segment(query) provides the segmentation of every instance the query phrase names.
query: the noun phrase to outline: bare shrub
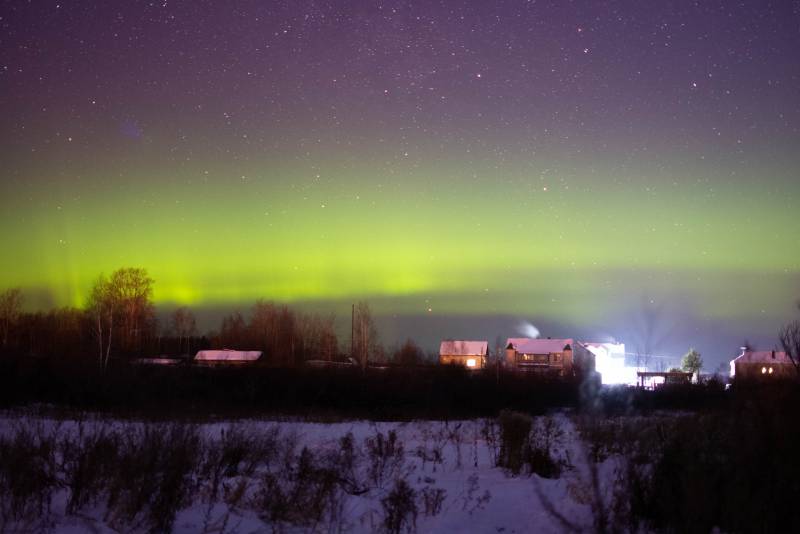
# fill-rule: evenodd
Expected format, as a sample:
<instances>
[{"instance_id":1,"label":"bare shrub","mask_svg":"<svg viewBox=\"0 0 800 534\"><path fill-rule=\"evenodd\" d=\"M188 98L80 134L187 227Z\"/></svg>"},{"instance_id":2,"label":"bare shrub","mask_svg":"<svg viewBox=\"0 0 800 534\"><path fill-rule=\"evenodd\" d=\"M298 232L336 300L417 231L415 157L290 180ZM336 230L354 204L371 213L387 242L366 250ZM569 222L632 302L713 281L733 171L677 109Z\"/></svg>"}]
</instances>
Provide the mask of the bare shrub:
<instances>
[{"instance_id":1,"label":"bare shrub","mask_svg":"<svg viewBox=\"0 0 800 534\"><path fill-rule=\"evenodd\" d=\"M341 521L341 501L343 497L338 482L339 478L335 470L319 464L311 451L307 448L303 448L293 467L273 473L269 472L263 475L259 489L253 501L262 520L277 527L283 524L289 524L313 527L324 521L334 524Z\"/></svg>"},{"instance_id":2,"label":"bare shrub","mask_svg":"<svg viewBox=\"0 0 800 534\"><path fill-rule=\"evenodd\" d=\"M55 439L40 427L31 430L26 427L19 427L11 438L0 437L0 528L4 530L35 531L44 530L49 520L51 500L57 484L56 447Z\"/></svg>"},{"instance_id":3,"label":"bare shrub","mask_svg":"<svg viewBox=\"0 0 800 534\"><path fill-rule=\"evenodd\" d=\"M463 502L462 509L470 514L470 515L477 510L484 508L487 503L491 500L491 493L486 489L481 495L480 491L479 478L476 472L468 477L463 495Z\"/></svg>"},{"instance_id":4,"label":"bare shrub","mask_svg":"<svg viewBox=\"0 0 800 534\"><path fill-rule=\"evenodd\" d=\"M499 420L501 431L501 444L499 456L498 465L505 468L515 475L520 473L524 465L526 447L528 446L532 424L532 420L530 416L521 413L508 411L503 411L500 415Z\"/></svg>"},{"instance_id":5,"label":"bare shrub","mask_svg":"<svg viewBox=\"0 0 800 534\"><path fill-rule=\"evenodd\" d=\"M118 433L108 429L105 425L95 432L86 432L84 427L80 424L77 435L74 439L68 434L60 444L64 482L69 492L66 509L67 514L75 514L85 507L97 502L108 487L119 462L120 437Z\"/></svg>"},{"instance_id":6,"label":"bare shrub","mask_svg":"<svg viewBox=\"0 0 800 534\"><path fill-rule=\"evenodd\" d=\"M444 458L444 448L448 439L448 434L446 427L438 426L437 430L433 430L427 425L422 427L421 433L422 443L418 445L414 453L422 462L422 468L424 471L428 463L432 464L434 474L437 470L437 466L443 464Z\"/></svg>"},{"instance_id":7,"label":"bare shrub","mask_svg":"<svg viewBox=\"0 0 800 534\"><path fill-rule=\"evenodd\" d=\"M567 463L558 453L557 449L563 444L563 431L554 417L541 417L534 421L533 430L530 436L528 445L526 449L524 461L530 471L544 478L558 478Z\"/></svg>"},{"instance_id":8,"label":"bare shrub","mask_svg":"<svg viewBox=\"0 0 800 534\"><path fill-rule=\"evenodd\" d=\"M383 525L386 531L391 534L398 534L402 532L412 532L416 530L416 521L418 513L416 502L416 492L408 484L404 479L396 479L393 488L386 497L381 500L384 513Z\"/></svg>"},{"instance_id":9,"label":"bare shrub","mask_svg":"<svg viewBox=\"0 0 800 534\"><path fill-rule=\"evenodd\" d=\"M338 481L344 491L350 495L361 495L368 491L367 485L360 473L359 465L363 458L363 453L356 444L354 437L352 433L348 433L339 439L339 448L329 460L330 465L338 474Z\"/></svg>"},{"instance_id":10,"label":"bare shrub","mask_svg":"<svg viewBox=\"0 0 800 534\"><path fill-rule=\"evenodd\" d=\"M446 497L446 491L442 488L435 488L430 486L426 486L421 490L420 495L423 507L423 512L425 516L432 517L437 515L441 512L442 506Z\"/></svg>"},{"instance_id":11,"label":"bare shrub","mask_svg":"<svg viewBox=\"0 0 800 534\"><path fill-rule=\"evenodd\" d=\"M395 431L391 430L385 435L379 431L373 436L366 439L365 444L368 465L367 469L369 478L374 487L382 488L385 481L395 478L399 473L404 463L404 446L398 439Z\"/></svg>"},{"instance_id":12,"label":"bare shrub","mask_svg":"<svg viewBox=\"0 0 800 534\"><path fill-rule=\"evenodd\" d=\"M456 469L462 469L462 461L461 442L462 438L461 431L462 423L460 422L453 427L450 427L449 423L445 422L445 428L444 428L447 439L451 444L455 450L456 454Z\"/></svg>"},{"instance_id":13,"label":"bare shrub","mask_svg":"<svg viewBox=\"0 0 800 534\"><path fill-rule=\"evenodd\" d=\"M195 427L177 424L165 428L147 425L140 432L132 432L121 444L117 470L109 484L107 506L107 518L112 525L139 528L143 527L156 532L170 532L177 512L188 500L193 491L191 474L196 470L200 438Z\"/></svg>"},{"instance_id":14,"label":"bare shrub","mask_svg":"<svg viewBox=\"0 0 800 534\"><path fill-rule=\"evenodd\" d=\"M492 465L499 466L500 464L500 452L501 436L499 424L495 419L484 419L481 429L481 435L483 438L491 459Z\"/></svg>"}]
</instances>

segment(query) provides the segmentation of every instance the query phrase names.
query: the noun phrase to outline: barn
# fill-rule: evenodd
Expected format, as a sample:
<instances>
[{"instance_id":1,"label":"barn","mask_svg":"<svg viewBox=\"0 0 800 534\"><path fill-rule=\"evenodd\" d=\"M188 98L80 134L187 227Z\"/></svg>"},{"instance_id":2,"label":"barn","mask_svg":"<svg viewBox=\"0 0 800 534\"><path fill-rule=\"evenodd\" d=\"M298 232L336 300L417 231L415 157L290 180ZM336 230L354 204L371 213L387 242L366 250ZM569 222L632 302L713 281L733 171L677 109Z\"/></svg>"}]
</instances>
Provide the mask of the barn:
<instances>
[{"instance_id":1,"label":"barn","mask_svg":"<svg viewBox=\"0 0 800 534\"><path fill-rule=\"evenodd\" d=\"M439 357L440 364L445 365L460 365L473 370L481 369L485 367L488 354L488 341L445 340L441 342L440 346Z\"/></svg>"}]
</instances>

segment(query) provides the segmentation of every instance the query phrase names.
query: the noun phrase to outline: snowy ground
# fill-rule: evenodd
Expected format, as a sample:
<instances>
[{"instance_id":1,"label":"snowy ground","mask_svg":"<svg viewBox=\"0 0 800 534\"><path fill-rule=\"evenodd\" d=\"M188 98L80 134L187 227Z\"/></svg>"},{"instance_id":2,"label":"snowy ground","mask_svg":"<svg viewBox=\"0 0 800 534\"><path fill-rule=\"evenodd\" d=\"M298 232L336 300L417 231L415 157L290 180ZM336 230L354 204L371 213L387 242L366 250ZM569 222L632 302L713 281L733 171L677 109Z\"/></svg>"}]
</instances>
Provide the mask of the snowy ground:
<instances>
[{"instance_id":1,"label":"snowy ground","mask_svg":"<svg viewBox=\"0 0 800 534\"><path fill-rule=\"evenodd\" d=\"M542 495L561 514L573 523L590 528L592 521L590 506L591 488L585 448L568 413L559 413L552 416L562 434L552 448L553 455L568 466L558 479L545 479L533 474L513 476L493 464L498 448L485 438L487 421L479 420L440 422L378 423L359 421L329 424L285 421L254 420L200 424L198 430L208 443L220 440L227 433L277 433L288 441L296 442L298 452L305 446L316 455L336 454L342 437L351 432L357 445L364 451L367 439L394 431L403 446L402 462L391 478L404 478L417 493L418 513L416 519L416 532L482 532L505 533L534 532L563 532L564 528L542 502ZM340 518L311 525L271 524L246 497L231 507L220 499L211 503L197 494L176 515L172 530L182 533L209 532L376 532L383 528L384 509L382 501L393 487L391 479L359 495L343 495ZM11 436L21 428L37 429L63 436L113 429L128 433L155 424L88 417L80 422L73 419L60 420L8 412L0 415L0 435ZM72 514L65 513L69 489L61 488L52 497L50 527L54 533L115 532L120 530L99 503ZM445 491L440 511L426 515L421 499L422 492ZM607 490L614 471L613 459L600 466L601 487ZM255 492L259 481L259 473L242 482L249 496Z\"/></svg>"}]
</instances>

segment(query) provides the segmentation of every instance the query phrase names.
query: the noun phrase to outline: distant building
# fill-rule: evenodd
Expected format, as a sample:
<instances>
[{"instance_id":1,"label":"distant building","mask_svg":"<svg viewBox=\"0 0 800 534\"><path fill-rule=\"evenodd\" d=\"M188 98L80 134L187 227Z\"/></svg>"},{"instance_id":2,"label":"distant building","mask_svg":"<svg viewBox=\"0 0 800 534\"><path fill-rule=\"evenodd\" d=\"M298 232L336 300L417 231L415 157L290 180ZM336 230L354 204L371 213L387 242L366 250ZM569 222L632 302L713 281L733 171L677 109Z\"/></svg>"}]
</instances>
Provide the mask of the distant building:
<instances>
[{"instance_id":1,"label":"distant building","mask_svg":"<svg viewBox=\"0 0 800 534\"><path fill-rule=\"evenodd\" d=\"M488 354L488 341L481 341L444 340L440 343L439 362L443 365L460 365L470 369L481 369L485 367Z\"/></svg>"},{"instance_id":2,"label":"distant building","mask_svg":"<svg viewBox=\"0 0 800 534\"><path fill-rule=\"evenodd\" d=\"M212 365L241 364L253 363L259 360L262 354L262 351L242 351L226 349L220 350L202 350L197 353L194 358L194 362L199 364Z\"/></svg>"},{"instance_id":3,"label":"distant building","mask_svg":"<svg viewBox=\"0 0 800 534\"><path fill-rule=\"evenodd\" d=\"M741 380L766 380L782 378L792 378L797 376L797 369L785 351L752 351L743 347L741 354L730 362L730 378Z\"/></svg>"},{"instance_id":4,"label":"distant building","mask_svg":"<svg viewBox=\"0 0 800 534\"><path fill-rule=\"evenodd\" d=\"M627 356L624 343L602 342L584 342L581 344L595 356L595 362L596 370L601 376L603 384L622 384L633 385L637 384L637 378L636 371L644 369L639 369L634 365L628 365Z\"/></svg>"},{"instance_id":5,"label":"distant building","mask_svg":"<svg viewBox=\"0 0 800 534\"><path fill-rule=\"evenodd\" d=\"M680 371L640 371L636 373L639 380L637 384L640 388L653 390L660 387L673 385L687 385L692 383L693 373Z\"/></svg>"},{"instance_id":6,"label":"distant building","mask_svg":"<svg viewBox=\"0 0 800 534\"><path fill-rule=\"evenodd\" d=\"M594 354L587 349L584 345L571 338L560 339L540 338L508 338L506 345L506 356L505 363L508 368L519 371L535 372L563 377L575 376L579 372L589 372L594 371Z\"/></svg>"},{"instance_id":7,"label":"distant building","mask_svg":"<svg viewBox=\"0 0 800 534\"><path fill-rule=\"evenodd\" d=\"M183 359L163 356L161 357L153 357L139 358L131 360L131 363L135 365L143 365L164 366L177 365L187 361Z\"/></svg>"}]
</instances>

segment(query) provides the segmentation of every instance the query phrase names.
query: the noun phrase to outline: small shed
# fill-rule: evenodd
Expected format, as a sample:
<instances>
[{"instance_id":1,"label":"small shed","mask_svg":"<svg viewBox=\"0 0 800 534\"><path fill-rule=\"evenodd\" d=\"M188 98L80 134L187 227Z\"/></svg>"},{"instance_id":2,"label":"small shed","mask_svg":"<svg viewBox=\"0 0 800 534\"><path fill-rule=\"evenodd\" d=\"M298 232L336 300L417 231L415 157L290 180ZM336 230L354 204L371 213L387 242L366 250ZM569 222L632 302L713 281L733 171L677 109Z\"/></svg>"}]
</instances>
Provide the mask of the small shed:
<instances>
[{"instance_id":1,"label":"small shed","mask_svg":"<svg viewBox=\"0 0 800 534\"><path fill-rule=\"evenodd\" d=\"M440 343L439 362L443 365L460 365L473 370L481 369L485 367L488 354L488 341L445 340Z\"/></svg>"},{"instance_id":2,"label":"small shed","mask_svg":"<svg viewBox=\"0 0 800 534\"><path fill-rule=\"evenodd\" d=\"M194 358L194 362L199 364L212 365L241 364L253 363L259 360L262 354L262 351L243 351L226 349L220 350L202 350L198 352Z\"/></svg>"}]
</instances>

